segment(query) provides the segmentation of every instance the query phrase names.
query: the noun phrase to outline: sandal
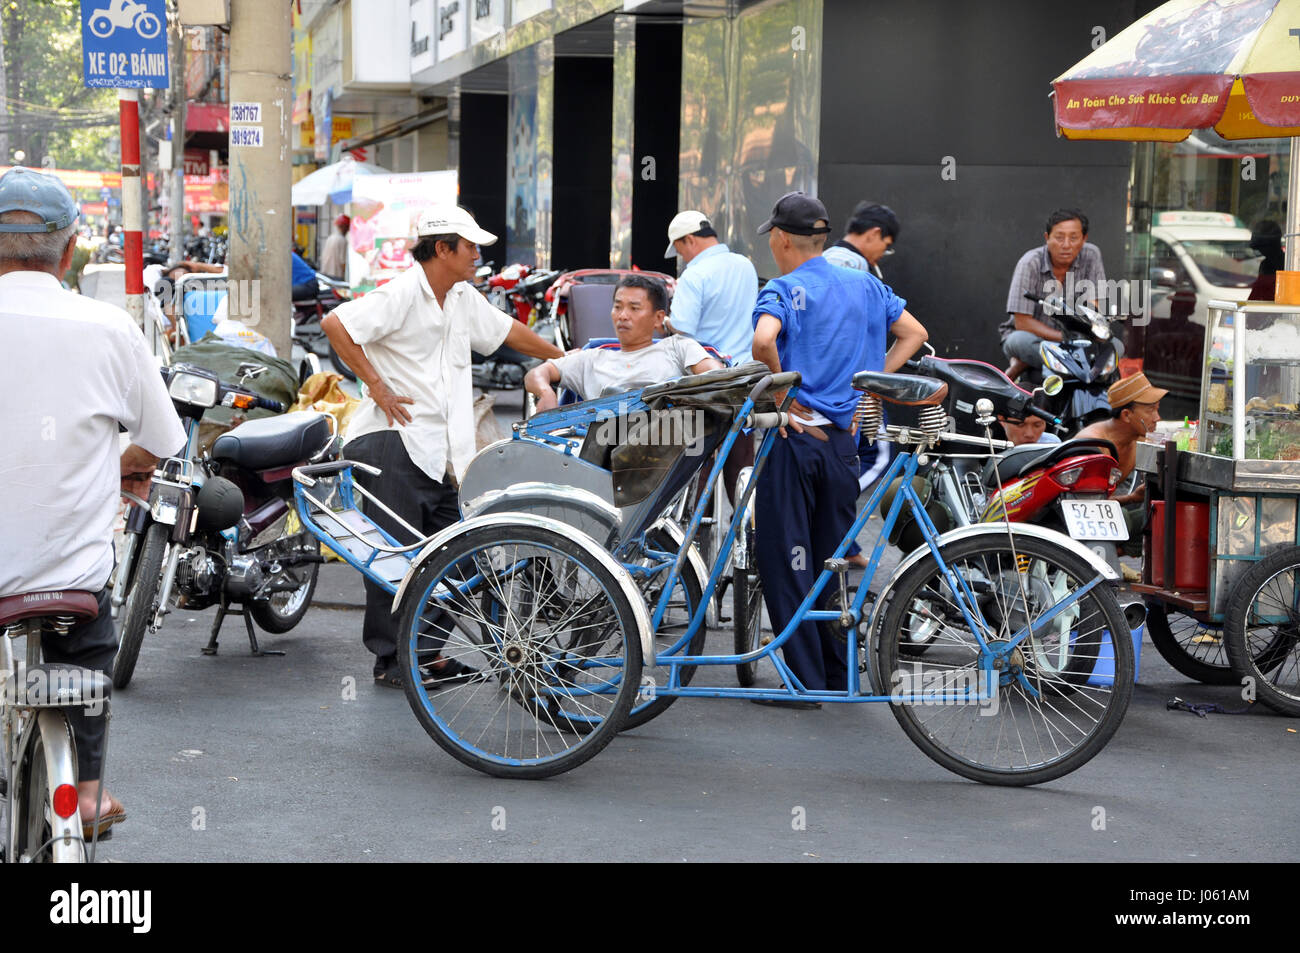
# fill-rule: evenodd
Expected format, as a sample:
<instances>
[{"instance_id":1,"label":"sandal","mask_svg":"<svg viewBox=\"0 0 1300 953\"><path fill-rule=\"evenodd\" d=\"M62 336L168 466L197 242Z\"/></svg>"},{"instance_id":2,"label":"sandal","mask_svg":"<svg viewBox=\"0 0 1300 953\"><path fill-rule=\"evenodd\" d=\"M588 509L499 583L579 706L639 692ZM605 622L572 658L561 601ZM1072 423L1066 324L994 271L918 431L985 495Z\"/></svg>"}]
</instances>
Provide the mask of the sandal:
<instances>
[{"instance_id":1,"label":"sandal","mask_svg":"<svg viewBox=\"0 0 1300 953\"><path fill-rule=\"evenodd\" d=\"M374 681L376 685L398 689L403 689L403 681L400 674L396 671L388 671L374 676Z\"/></svg>"},{"instance_id":2,"label":"sandal","mask_svg":"<svg viewBox=\"0 0 1300 953\"><path fill-rule=\"evenodd\" d=\"M111 834L112 826L125 820L127 816L124 806L114 797L110 793L108 810L100 813L97 826L92 815L83 823L83 839L89 841L98 834L99 841L107 839Z\"/></svg>"}]
</instances>

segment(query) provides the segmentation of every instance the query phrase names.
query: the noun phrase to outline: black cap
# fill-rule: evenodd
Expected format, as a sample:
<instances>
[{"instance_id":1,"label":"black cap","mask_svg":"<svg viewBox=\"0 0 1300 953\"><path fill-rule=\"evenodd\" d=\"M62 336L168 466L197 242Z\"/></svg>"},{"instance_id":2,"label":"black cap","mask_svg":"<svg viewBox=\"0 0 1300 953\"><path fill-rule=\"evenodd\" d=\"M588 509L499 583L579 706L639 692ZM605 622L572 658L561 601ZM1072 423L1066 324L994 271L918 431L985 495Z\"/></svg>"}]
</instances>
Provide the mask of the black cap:
<instances>
[{"instance_id":1,"label":"black cap","mask_svg":"<svg viewBox=\"0 0 1300 953\"><path fill-rule=\"evenodd\" d=\"M819 200L800 191L785 194L775 205L770 219L757 229L759 234L766 233L774 227L791 234L804 235L824 234L830 232L829 217L825 207Z\"/></svg>"}]
</instances>

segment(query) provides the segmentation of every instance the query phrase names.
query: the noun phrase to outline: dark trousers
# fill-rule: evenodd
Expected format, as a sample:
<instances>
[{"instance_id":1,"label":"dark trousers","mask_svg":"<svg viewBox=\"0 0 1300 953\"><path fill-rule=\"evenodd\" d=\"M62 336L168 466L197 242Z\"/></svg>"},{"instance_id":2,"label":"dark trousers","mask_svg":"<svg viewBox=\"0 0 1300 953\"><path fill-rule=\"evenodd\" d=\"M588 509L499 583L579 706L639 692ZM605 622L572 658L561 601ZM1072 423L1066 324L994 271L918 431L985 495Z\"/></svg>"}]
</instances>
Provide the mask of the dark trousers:
<instances>
[{"instance_id":1,"label":"dark trousers","mask_svg":"<svg viewBox=\"0 0 1300 953\"><path fill-rule=\"evenodd\" d=\"M348 443L343 450L345 458L369 464L383 470L378 477L354 470L354 480L424 535L434 533L460 520L458 491L450 480L435 481L412 462L397 431L389 430L364 435ZM391 613L392 596L378 585L365 579L366 605L363 627L363 644L375 655L374 674L379 676L397 669L397 621ZM377 507L368 507L365 514L403 545L414 542L412 534Z\"/></svg>"},{"instance_id":2,"label":"dark trousers","mask_svg":"<svg viewBox=\"0 0 1300 953\"><path fill-rule=\"evenodd\" d=\"M47 663L73 665L111 674L116 654L118 641L111 614L109 589L98 592L99 615L95 619L73 626L65 636L44 631L41 641L43 657ZM81 709L65 708L76 745L78 781L94 781L100 778L107 724L103 708L93 717Z\"/></svg>"},{"instance_id":3,"label":"dark trousers","mask_svg":"<svg viewBox=\"0 0 1300 953\"><path fill-rule=\"evenodd\" d=\"M826 442L788 428L786 439L776 438L756 490L757 563L773 632L778 634L784 629L856 517L858 466L856 441L847 431L825 426ZM803 621L783 647L783 658L805 688L840 690L847 688L846 646L815 621Z\"/></svg>"},{"instance_id":4,"label":"dark trousers","mask_svg":"<svg viewBox=\"0 0 1300 953\"><path fill-rule=\"evenodd\" d=\"M753 432L747 434L742 432L738 435L730 453L724 462L723 471L723 481L728 498L734 508L736 498L736 485L741 469L753 465L755 452ZM699 495L702 495L714 462L710 460L701 470L698 485ZM706 515L712 515L715 510L717 499L712 497Z\"/></svg>"}]
</instances>

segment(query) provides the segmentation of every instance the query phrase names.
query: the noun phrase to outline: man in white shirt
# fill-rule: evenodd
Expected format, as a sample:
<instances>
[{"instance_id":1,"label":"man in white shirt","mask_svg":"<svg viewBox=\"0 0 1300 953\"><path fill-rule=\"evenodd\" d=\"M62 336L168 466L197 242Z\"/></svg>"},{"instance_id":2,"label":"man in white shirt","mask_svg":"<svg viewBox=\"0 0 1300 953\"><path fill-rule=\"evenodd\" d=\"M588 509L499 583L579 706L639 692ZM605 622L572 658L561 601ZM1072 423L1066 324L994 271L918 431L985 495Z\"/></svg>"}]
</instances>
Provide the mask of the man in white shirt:
<instances>
[{"instance_id":1,"label":"man in white shirt","mask_svg":"<svg viewBox=\"0 0 1300 953\"><path fill-rule=\"evenodd\" d=\"M493 306L472 285L479 246L494 243L496 236L480 228L468 212L456 206L438 206L423 212L417 222L416 265L363 297L341 305L322 320L322 327L338 354L366 386L366 394L348 425L345 457L381 468L378 478L356 472L358 482L424 535L434 533L459 520L458 484L475 452L471 350L488 355L504 344L527 355L544 358L561 356L562 351ZM391 614L391 597L368 579L363 642L375 656L374 672L376 684L401 688L403 678L397 667L397 626ZM474 674L454 660L434 657L426 671L436 688ZM401 542L413 542L409 532L379 510L369 517Z\"/></svg>"},{"instance_id":2,"label":"man in white shirt","mask_svg":"<svg viewBox=\"0 0 1300 953\"><path fill-rule=\"evenodd\" d=\"M117 645L106 586L114 563L113 531L122 487L147 495L149 478L159 458L175 453L185 444L185 433L141 333L124 310L62 289L60 280L75 252L77 205L59 179L17 167L0 178L0 331L11 358L5 370L6 409L0 417L0 502L0 597L39 592L82 590L97 594L100 613L96 619L74 626L66 636L43 635L42 648L47 663L76 665L108 673L112 669ZM78 755L79 808L89 838L99 785L105 730L104 719L69 711ZM100 800L100 834L127 816L121 804L104 790ZM133 445L120 452L119 423L133 435Z\"/></svg>"},{"instance_id":3,"label":"man in white shirt","mask_svg":"<svg viewBox=\"0 0 1300 953\"><path fill-rule=\"evenodd\" d=\"M711 358L699 343L688 337L676 335L657 341L653 339L655 329L663 320L668 297L662 283L648 276L631 274L620 279L615 289L612 319L620 348L590 348L546 361L528 373L525 379L525 388L537 398L537 410L542 411L557 407L558 399L553 386L558 384L588 399L634 390L686 375L695 374L722 367L721 362Z\"/></svg>"}]
</instances>

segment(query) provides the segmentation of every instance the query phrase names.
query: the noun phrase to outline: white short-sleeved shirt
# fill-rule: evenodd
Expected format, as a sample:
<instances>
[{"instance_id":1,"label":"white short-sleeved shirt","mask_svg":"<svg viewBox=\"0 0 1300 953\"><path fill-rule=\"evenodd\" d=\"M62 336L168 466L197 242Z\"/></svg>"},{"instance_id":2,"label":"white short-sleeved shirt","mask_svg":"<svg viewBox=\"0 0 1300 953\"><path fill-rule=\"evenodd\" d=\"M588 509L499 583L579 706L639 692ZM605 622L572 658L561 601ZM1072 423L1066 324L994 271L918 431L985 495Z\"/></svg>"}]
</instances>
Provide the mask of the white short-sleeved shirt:
<instances>
[{"instance_id":1,"label":"white short-sleeved shirt","mask_svg":"<svg viewBox=\"0 0 1300 953\"><path fill-rule=\"evenodd\" d=\"M690 374L690 368L710 356L698 342L682 335L674 335L632 352L598 347L576 352L550 361L560 371L562 387L575 391L585 400L641 388Z\"/></svg>"},{"instance_id":2,"label":"white short-sleeved shirt","mask_svg":"<svg viewBox=\"0 0 1300 953\"><path fill-rule=\"evenodd\" d=\"M98 590L105 586L113 566L113 528L119 508L120 468L119 423L127 428L134 443L158 457L172 456L184 446L186 435L140 330L123 309L63 289L55 276L39 272L12 272L0 276L0 334L9 355L4 372L5 407L0 422L0 597L27 592L71 589Z\"/></svg>"},{"instance_id":3,"label":"white short-sleeved shirt","mask_svg":"<svg viewBox=\"0 0 1300 953\"><path fill-rule=\"evenodd\" d=\"M449 463L459 480L476 452L473 411L472 350L487 355L499 348L511 329L513 319L493 306L468 282L458 282L448 292L440 308L419 264L359 299L341 305L333 311L356 344L360 345L377 373L395 395L413 398L414 404L403 405L413 419L408 423L389 426L385 413L367 394L350 420L346 436L349 441L369 433L394 429L400 434L411 461L433 479L442 482Z\"/></svg>"}]
</instances>

